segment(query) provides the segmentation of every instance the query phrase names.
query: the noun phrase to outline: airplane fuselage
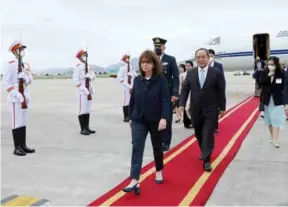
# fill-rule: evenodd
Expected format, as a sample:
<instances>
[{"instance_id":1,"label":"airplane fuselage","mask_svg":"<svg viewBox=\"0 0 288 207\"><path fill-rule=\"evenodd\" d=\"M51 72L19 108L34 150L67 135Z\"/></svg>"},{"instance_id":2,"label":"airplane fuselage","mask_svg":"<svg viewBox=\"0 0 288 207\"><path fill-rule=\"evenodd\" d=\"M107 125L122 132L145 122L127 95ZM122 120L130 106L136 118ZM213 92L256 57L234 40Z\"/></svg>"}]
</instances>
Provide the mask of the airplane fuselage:
<instances>
[{"instance_id":1,"label":"airplane fuselage","mask_svg":"<svg viewBox=\"0 0 288 207\"><path fill-rule=\"evenodd\" d=\"M266 55L262 55L261 59L266 60L271 56L275 56L279 57L281 62L288 64L288 31L281 31L271 32L259 31L251 32L244 35L243 34L229 34L214 38L206 45L204 47L208 49L214 49L216 53L215 60L223 64L225 71L236 71L253 70L255 57L261 55L261 50L267 50ZM257 42L254 37L262 36L266 36L263 34L267 34L263 44L259 40L258 44L259 46L257 49Z\"/></svg>"}]
</instances>

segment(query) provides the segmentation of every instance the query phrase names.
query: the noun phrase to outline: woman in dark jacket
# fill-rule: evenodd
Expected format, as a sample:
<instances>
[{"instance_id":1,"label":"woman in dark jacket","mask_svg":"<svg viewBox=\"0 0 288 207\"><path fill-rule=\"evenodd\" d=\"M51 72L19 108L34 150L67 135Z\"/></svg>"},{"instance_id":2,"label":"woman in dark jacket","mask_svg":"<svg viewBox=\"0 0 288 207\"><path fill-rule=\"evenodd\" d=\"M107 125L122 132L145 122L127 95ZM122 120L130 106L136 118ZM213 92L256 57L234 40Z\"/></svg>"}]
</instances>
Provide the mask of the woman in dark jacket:
<instances>
[{"instance_id":1,"label":"woman in dark jacket","mask_svg":"<svg viewBox=\"0 0 288 207\"><path fill-rule=\"evenodd\" d=\"M150 132L156 170L155 182L160 185L163 181L162 173L163 165L163 153L161 149L162 144L161 133L166 127L167 120L170 116L169 101L169 93L168 84L165 78L161 73L161 65L157 57L153 51L147 50L142 53L139 59L139 67L141 74L135 78L132 91L129 108L131 130L132 132L132 152L130 176L131 180L130 184L126 187L122 189L125 192L135 192L136 196L140 194L140 186L139 181L143 158L145 143L148 132Z\"/></svg>"},{"instance_id":2,"label":"woman in dark jacket","mask_svg":"<svg viewBox=\"0 0 288 207\"><path fill-rule=\"evenodd\" d=\"M284 105L287 105L287 99L284 97L288 95L284 93L288 90L287 81L285 84L285 74L279 63L279 58L275 57L270 57L268 63L268 69L264 70L261 74L260 79L260 83L262 86L262 92L261 96L264 107L264 116L265 122L268 126L271 137L270 138L270 142L273 143L276 148L279 148L279 144L278 141L280 129L285 123L285 116Z\"/></svg>"}]
</instances>

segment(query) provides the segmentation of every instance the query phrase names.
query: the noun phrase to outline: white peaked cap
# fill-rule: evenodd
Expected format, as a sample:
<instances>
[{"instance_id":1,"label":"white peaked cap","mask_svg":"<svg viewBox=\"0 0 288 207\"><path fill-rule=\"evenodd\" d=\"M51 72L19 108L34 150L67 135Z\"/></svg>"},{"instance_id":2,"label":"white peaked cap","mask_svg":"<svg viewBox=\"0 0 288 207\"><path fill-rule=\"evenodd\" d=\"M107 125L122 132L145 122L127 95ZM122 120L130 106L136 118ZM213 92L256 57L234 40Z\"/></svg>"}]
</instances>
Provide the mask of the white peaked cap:
<instances>
[{"instance_id":1,"label":"white peaked cap","mask_svg":"<svg viewBox=\"0 0 288 207\"><path fill-rule=\"evenodd\" d=\"M27 47L23 45L21 41L17 40L13 42L9 48L9 49L10 52L14 51L14 50L19 48L22 47L26 48Z\"/></svg>"},{"instance_id":2,"label":"white peaked cap","mask_svg":"<svg viewBox=\"0 0 288 207\"><path fill-rule=\"evenodd\" d=\"M128 53L126 53L121 56L121 61L124 62L125 62L124 59L127 59L125 58L130 57L130 54Z\"/></svg>"},{"instance_id":3,"label":"white peaked cap","mask_svg":"<svg viewBox=\"0 0 288 207\"><path fill-rule=\"evenodd\" d=\"M76 58L80 58L81 55L87 51L84 49L79 49L76 54L75 56Z\"/></svg>"}]
</instances>

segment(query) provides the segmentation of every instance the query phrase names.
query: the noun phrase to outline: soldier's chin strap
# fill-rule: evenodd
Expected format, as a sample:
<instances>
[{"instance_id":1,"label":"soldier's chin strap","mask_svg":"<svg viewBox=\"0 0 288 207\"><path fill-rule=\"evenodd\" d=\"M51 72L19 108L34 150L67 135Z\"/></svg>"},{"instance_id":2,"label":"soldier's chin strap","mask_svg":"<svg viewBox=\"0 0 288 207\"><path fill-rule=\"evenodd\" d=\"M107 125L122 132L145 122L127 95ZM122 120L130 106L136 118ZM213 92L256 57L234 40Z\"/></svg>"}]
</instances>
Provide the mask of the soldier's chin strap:
<instances>
[{"instance_id":1,"label":"soldier's chin strap","mask_svg":"<svg viewBox=\"0 0 288 207\"><path fill-rule=\"evenodd\" d=\"M80 57L80 60L84 63L86 63L87 62L88 53L87 52ZM85 56L85 59L84 59ZM85 60L86 59L86 60Z\"/></svg>"},{"instance_id":2,"label":"soldier's chin strap","mask_svg":"<svg viewBox=\"0 0 288 207\"><path fill-rule=\"evenodd\" d=\"M20 56L20 48L15 50L14 49L13 53L16 58L19 58ZM17 53L17 51L18 51L18 52Z\"/></svg>"}]
</instances>

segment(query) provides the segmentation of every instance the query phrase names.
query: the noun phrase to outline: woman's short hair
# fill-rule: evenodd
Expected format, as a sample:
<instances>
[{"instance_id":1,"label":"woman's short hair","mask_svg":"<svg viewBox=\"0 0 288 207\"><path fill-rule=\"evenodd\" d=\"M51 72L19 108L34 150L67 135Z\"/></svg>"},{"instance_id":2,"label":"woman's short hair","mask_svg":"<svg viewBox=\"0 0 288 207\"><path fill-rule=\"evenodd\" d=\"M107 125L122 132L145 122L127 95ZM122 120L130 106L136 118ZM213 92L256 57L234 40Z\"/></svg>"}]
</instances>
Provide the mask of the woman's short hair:
<instances>
[{"instance_id":1,"label":"woman's short hair","mask_svg":"<svg viewBox=\"0 0 288 207\"><path fill-rule=\"evenodd\" d=\"M179 67L183 68L184 72L186 72L186 68L185 64L180 64Z\"/></svg>"},{"instance_id":2,"label":"woman's short hair","mask_svg":"<svg viewBox=\"0 0 288 207\"><path fill-rule=\"evenodd\" d=\"M275 56L271 56L268 60L268 61L272 60L275 65L277 70L281 70L280 59L279 58Z\"/></svg>"},{"instance_id":3,"label":"woman's short hair","mask_svg":"<svg viewBox=\"0 0 288 207\"><path fill-rule=\"evenodd\" d=\"M162 67L160 62L158 58L154 52L154 51L149 50L144 50L140 56L139 61L139 69L142 76L145 76L145 72L142 70L141 66L141 62L144 61L150 62L153 63L152 74L155 75L160 74L162 71Z\"/></svg>"}]
</instances>

